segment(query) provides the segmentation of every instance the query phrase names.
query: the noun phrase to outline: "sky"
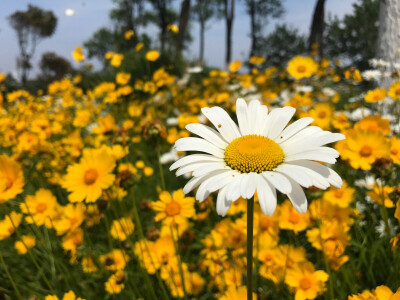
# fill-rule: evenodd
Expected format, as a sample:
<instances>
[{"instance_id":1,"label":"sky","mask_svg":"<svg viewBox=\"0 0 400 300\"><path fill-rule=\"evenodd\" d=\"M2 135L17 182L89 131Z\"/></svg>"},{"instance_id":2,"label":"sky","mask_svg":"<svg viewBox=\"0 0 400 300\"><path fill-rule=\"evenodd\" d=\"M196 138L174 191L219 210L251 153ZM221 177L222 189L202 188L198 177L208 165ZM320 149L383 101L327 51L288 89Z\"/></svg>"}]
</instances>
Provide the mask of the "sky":
<instances>
[{"instance_id":1,"label":"sky","mask_svg":"<svg viewBox=\"0 0 400 300\"><path fill-rule=\"evenodd\" d=\"M38 63L43 53L50 51L54 52L72 61L71 53L77 46L82 45L87 40L101 27L112 27L109 13L113 6L112 0L0 0L0 72L16 74L16 58L19 53L18 44L15 31L10 27L7 17L17 10L26 10L29 3L46 10L52 10L58 19L57 27L54 36L41 41L37 48L33 59L34 73L38 70ZM269 22L265 32L273 31L275 24L286 23L295 28L301 33L308 35L309 29L316 0L282 0L286 13L280 18ZM225 23L221 20L213 19L208 24L208 29L205 34L205 60L208 65L224 68L225 44ZM244 0L237 0L233 30L233 51L232 56L233 60L245 60L248 56L250 45L250 21L243 5ZM340 19L344 14L352 13L352 4L356 0L326 0L326 17L337 15ZM199 50L199 42L198 38L199 26L194 22L191 26L193 41L185 54L190 59L197 59ZM150 36L157 36L156 28L152 26L141 31L147 31ZM65 9L72 9L76 12L74 16L65 16ZM179 8L180 0L173 0L174 7ZM95 66L99 64L94 61Z\"/></svg>"}]
</instances>

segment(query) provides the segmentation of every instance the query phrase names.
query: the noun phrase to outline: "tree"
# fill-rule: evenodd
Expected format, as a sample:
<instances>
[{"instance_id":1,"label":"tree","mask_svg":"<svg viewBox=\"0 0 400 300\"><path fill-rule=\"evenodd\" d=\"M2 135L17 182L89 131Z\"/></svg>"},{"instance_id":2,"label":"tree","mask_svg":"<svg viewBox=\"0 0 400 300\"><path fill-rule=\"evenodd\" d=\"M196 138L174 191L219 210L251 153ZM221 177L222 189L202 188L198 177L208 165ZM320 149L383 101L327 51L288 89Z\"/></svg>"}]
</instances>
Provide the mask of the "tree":
<instances>
[{"instance_id":1,"label":"tree","mask_svg":"<svg viewBox=\"0 0 400 300\"><path fill-rule=\"evenodd\" d=\"M69 61L53 52L47 52L43 54L41 59L39 63L39 66L41 70L41 74L39 76L40 79L49 82L56 80L60 80L62 78L67 74L73 71L73 69Z\"/></svg>"},{"instance_id":2,"label":"tree","mask_svg":"<svg viewBox=\"0 0 400 300\"><path fill-rule=\"evenodd\" d=\"M105 60L104 59L104 55L109 51L116 51L118 50L115 44L115 40L116 38L114 32L113 32L107 28L103 27L96 31L91 38L84 43L85 48L88 50L88 58L93 58L93 57L97 58L101 61Z\"/></svg>"},{"instance_id":3,"label":"tree","mask_svg":"<svg viewBox=\"0 0 400 300\"><path fill-rule=\"evenodd\" d=\"M260 50L259 54L266 58L265 66L286 66L287 62L292 58L297 55L305 54L306 50L306 40L305 36L299 34L298 30L293 28L288 27L285 23L281 25L276 25L275 30L265 37L261 37L259 41L260 45Z\"/></svg>"},{"instance_id":4,"label":"tree","mask_svg":"<svg viewBox=\"0 0 400 300\"><path fill-rule=\"evenodd\" d=\"M325 0L317 0L314 11L313 16L308 43L308 51L311 53L314 44L318 44L318 54L321 59L323 56L323 35L325 24L324 18L325 4Z\"/></svg>"},{"instance_id":5,"label":"tree","mask_svg":"<svg viewBox=\"0 0 400 300\"><path fill-rule=\"evenodd\" d=\"M376 57L385 61L389 63L392 70L395 62L399 62L400 36L399 32L400 24L400 0L385 0L381 1L379 11L379 30L377 48ZM387 86L390 84L390 80L386 80L386 82L380 82Z\"/></svg>"},{"instance_id":6,"label":"tree","mask_svg":"<svg viewBox=\"0 0 400 300\"><path fill-rule=\"evenodd\" d=\"M118 40L121 45L118 45L119 51L127 50L130 49L138 43L139 28L144 22L143 17L145 0L112 0L118 6L110 11L110 17L114 22L114 34L120 37ZM134 34L131 40L124 40L124 33L129 30L133 30Z\"/></svg>"},{"instance_id":7,"label":"tree","mask_svg":"<svg viewBox=\"0 0 400 300\"><path fill-rule=\"evenodd\" d=\"M196 19L199 23L200 31L200 38L199 61L203 63L204 57L205 34L207 20L208 21L214 16L214 14L216 7L216 1L214 0L197 0L192 10L194 15Z\"/></svg>"},{"instance_id":8,"label":"tree","mask_svg":"<svg viewBox=\"0 0 400 300\"><path fill-rule=\"evenodd\" d=\"M284 12L282 4L280 0L245 0L247 11L250 17L251 41L250 57L256 54L260 49L258 42L263 32L263 28L265 28L267 24L269 17L276 18L280 17Z\"/></svg>"},{"instance_id":9,"label":"tree","mask_svg":"<svg viewBox=\"0 0 400 300\"><path fill-rule=\"evenodd\" d=\"M160 49L161 53L164 53L165 49L167 30L167 25L171 23L171 17L170 19L171 14L168 8L170 4L171 0L149 0L150 2L153 6L156 11L152 18L155 23L159 26L160 30L160 43L161 41Z\"/></svg>"},{"instance_id":10,"label":"tree","mask_svg":"<svg viewBox=\"0 0 400 300\"><path fill-rule=\"evenodd\" d=\"M29 69L31 69L31 60L38 44L43 39L52 36L55 31L57 23L57 19L52 11L45 11L38 7L32 5L28 5L28 9L25 11L17 11L8 17L11 26L17 33L18 42L20 50L20 56L17 60L18 67L21 71L21 80L24 86L28 76Z\"/></svg>"},{"instance_id":11,"label":"tree","mask_svg":"<svg viewBox=\"0 0 400 300\"><path fill-rule=\"evenodd\" d=\"M325 41L325 48L326 52L331 58L338 59L343 59L348 61L357 67L363 69L368 68L368 60L374 57L376 53L376 46L378 35L378 26L379 0L358 0L353 6L353 13L345 15L342 21L335 17L327 22L327 29L324 37Z\"/></svg>"},{"instance_id":12,"label":"tree","mask_svg":"<svg viewBox=\"0 0 400 300\"><path fill-rule=\"evenodd\" d=\"M179 20L179 31L176 37L176 43L177 53L180 54L183 49L184 45L185 36L190 14L191 5L191 1L189 0L182 0L181 6L181 10Z\"/></svg>"},{"instance_id":13,"label":"tree","mask_svg":"<svg viewBox=\"0 0 400 300\"><path fill-rule=\"evenodd\" d=\"M227 65L231 62L232 46L232 38L233 24L235 9L235 0L220 0L220 15L222 15L225 20L226 26L226 47L225 64Z\"/></svg>"}]
</instances>

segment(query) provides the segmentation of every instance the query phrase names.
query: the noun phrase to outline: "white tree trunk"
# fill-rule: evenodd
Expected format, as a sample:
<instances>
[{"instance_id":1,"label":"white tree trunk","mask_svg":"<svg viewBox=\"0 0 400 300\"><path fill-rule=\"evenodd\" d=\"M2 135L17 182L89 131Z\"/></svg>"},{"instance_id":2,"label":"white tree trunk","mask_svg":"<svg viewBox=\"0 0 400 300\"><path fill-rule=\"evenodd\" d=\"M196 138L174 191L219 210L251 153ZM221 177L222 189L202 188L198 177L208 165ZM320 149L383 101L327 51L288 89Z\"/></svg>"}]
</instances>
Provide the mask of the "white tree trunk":
<instances>
[{"instance_id":1,"label":"white tree trunk","mask_svg":"<svg viewBox=\"0 0 400 300\"><path fill-rule=\"evenodd\" d=\"M394 64L400 63L400 0L380 0L379 21L379 31L377 47L377 58L386 61L390 66L388 71L394 71ZM382 82L380 83L386 86L390 84L390 80L383 80L387 82Z\"/></svg>"}]
</instances>

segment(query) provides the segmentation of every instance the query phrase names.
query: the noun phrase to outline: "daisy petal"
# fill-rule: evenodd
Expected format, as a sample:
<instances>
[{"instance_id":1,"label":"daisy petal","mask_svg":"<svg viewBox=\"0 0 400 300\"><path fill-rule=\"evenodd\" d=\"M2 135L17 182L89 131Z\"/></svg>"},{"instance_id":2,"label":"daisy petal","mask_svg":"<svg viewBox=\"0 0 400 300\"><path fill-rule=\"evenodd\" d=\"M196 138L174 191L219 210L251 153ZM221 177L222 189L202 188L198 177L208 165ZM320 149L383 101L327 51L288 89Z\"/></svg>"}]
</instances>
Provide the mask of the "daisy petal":
<instances>
[{"instance_id":1,"label":"daisy petal","mask_svg":"<svg viewBox=\"0 0 400 300\"><path fill-rule=\"evenodd\" d=\"M285 165L289 165L295 168L296 168L311 180L312 184L312 186L314 186L320 189L325 189L329 188L330 184L329 180L328 180L327 176L324 177L323 175L318 172L317 172L311 168L307 167L307 162L310 162L306 160L301 161L299 160L300 161L286 162ZM324 172L328 174L330 173L328 172ZM304 164L301 162L305 162Z\"/></svg>"},{"instance_id":2,"label":"daisy petal","mask_svg":"<svg viewBox=\"0 0 400 300\"><path fill-rule=\"evenodd\" d=\"M212 163L203 164L203 166L194 170L192 175L195 177L197 177L205 175L213 171L218 170L232 170L223 162L210 162Z\"/></svg>"},{"instance_id":3,"label":"daisy petal","mask_svg":"<svg viewBox=\"0 0 400 300\"><path fill-rule=\"evenodd\" d=\"M306 127L314 121L314 119L310 117L306 117L298 120L294 122L288 126L281 132L280 136L277 137L275 141L278 143L281 143L285 141Z\"/></svg>"},{"instance_id":4,"label":"daisy petal","mask_svg":"<svg viewBox=\"0 0 400 300\"><path fill-rule=\"evenodd\" d=\"M169 169L171 171L178 168L188 164L196 162L201 162L199 161L205 162L216 161L223 162L223 159L211 155L203 154L194 154L183 157L171 165Z\"/></svg>"},{"instance_id":5,"label":"daisy petal","mask_svg":"<svg viewBox=\"0 0 400 300\"><path fill-rule=\"evenodd\" d=\"M235 139L241 136L239 130L237 126L230 117L226 111L219 107L215 107L211 108L206 107L201 109L203 113L210 121L220 133L224 139L228 142L230 142Z\"/></svg>"},{"instance_id":6,"label":"daisy petal","mask_svg":"<svg viewBox=\"0 0 400 300\"><path fill-rule=\"evenodd\" d=\"M304 187L309 187L313 185L312 183L313 183L310 177L303 171L299 168L295 166L288 164L282 164L277 167L275 171L282 173L288 177L289 177Z\"/></svg>"},{"instance_id":7,"label":"daisy petal","mask_svg":"<svg viewBox=\"0 0 400 300\"><path fill-rule=\"evenodd\" d=\"M260 176L256 176L257 192L259 202L261 209L264 214L271 217L276 209L277 203L276 191L274 187L264 178Z\"/></svg>"},{"instance_id":8,"label":"daisy petal","mask_svg":"<svg viewBox=\"0 0 400 300\"><path fill-rule=\"evenodd\" d=\"M279 173L266 171L262 173L262 174L266 180L282 193L285 194L291 192L291 185L287 177Z\"/></svg>"},{"instance_id":9,"label":"daisy petal","mask_svg":"<svg viewBox=\"0 0 400 300\"><path fill-rule=\"evenodd\" d=\"M250 134L250 130L248 118L247 105L244 99L240 98L239 98L236 103L236 112L240 131L242 135L246 135Z\"/></svg>"},{"instance_id":10,"label":"daisy petal","mask_svg":"<svg viewBox=\"0 0 400 300\"><path fill-rule=\"evenodd\" d=\"M218 194L217 201L216 209L218 214L222 216L225 216L228 211L230 207L232 202L227 200L226 197L227 188L225 187L220 190Z\"/></svg>"},{"instance_id":11,"label":"daisy petal","mask_svg":"<svg viewBox=\"0 0 400 300\"><path fill-rule=\"evenodd\" d=\"M174 145L176 151L198 151L208 153L215 156L220 158L224 158L224 151L211 143L203 139L194 137L186 137L180 139L176 141L175 146Z\"/></svg>"},{"instance_id":12,"label":"daisy petal","mask_svg":"<svg viewBox=\"0 0 400 300\"><path fill-rule=\"evenodd\" d=\"M333 164L334 163L336 162L336 158L340 155L339 154L335 149L326 147L317 147L319 148L314 148L307 151L286 156L285 159L286 162L297 160L303 160L303 159L319 161Z\"/></svg>"},{"instance_id":13,"label":"daisy petal","mask_svg":"<svg viewBox=\"0 0 400 300\"><path fill-rule=\"evenodd\" d=\"M193 190L195 188L208 178L216 176L219 174L227 172L224 170L217 170L201 177L194 177L186 183L186 184L183 189L183 193L186 194Z\"/></svg>"},{"instance_id":14,"label":"daisy petal","mask_svg":"<svg viewBox=\"0 0 400 300\"><path fill-rule=\"evenodd\" d=\"M308 206L306 197L304 192L300 185L290 178L288 176L288 180L289 180L292 187L292 188L291 192L287 194L288 197L297 212L301 213L305 213L307 210L307 206Z\"/></svg>"},{"instance_id":15,"label":"daisy petal","mask_svg":"<svg viewBox=\"0 0 400 300\"><path fill-rule=\"evenodd\" d=\"M283 130L293 116L296 110L295 108L288 106L286 107L280 108L274 119L272 125L271 123L272 128L269 132L268 138L274 140L279 136L280 136Z\"/></svg>"},{"instance_id":16,"label":"daisy petal","mask_svg":"<svg viewBox=\"0 0 400 300\"><path fill-rule=\"evenodd\" d=\"M242 174L243 179L242 177L240 184L240 192L241 196L245 199L249 199L254 196L254 195L256 188L256 183L255 178L257 177L256 173L249 173L247 174Z\"/></svg>"},{"instance_id":17,"label":"daisy petal","mask_svg":"<svg viewBox=\"0 0 400 300\"><path fill-rule=\"evenodd\" d=\"M240 196L240 184L242 177L240 173L240 176L236 176L236 179L229 184L227 186L227 190L226 199L229 201L233 202L237 200Z\"/></svg>"},{"instance_id":18,"label":"daisy petal","mask_svg":"<svg viewBox=\"0 0 400 300\"><path fill-rule=\"evenodd\" d=\"M197 135L210 142L219 148L224 149L225 149L228 144L224 141L222 137L215 129L211 128L210 127L203 124L198 123L194 123L192 124L188 124L185 128L189 131Z\"/></svg>"}]
</instances>

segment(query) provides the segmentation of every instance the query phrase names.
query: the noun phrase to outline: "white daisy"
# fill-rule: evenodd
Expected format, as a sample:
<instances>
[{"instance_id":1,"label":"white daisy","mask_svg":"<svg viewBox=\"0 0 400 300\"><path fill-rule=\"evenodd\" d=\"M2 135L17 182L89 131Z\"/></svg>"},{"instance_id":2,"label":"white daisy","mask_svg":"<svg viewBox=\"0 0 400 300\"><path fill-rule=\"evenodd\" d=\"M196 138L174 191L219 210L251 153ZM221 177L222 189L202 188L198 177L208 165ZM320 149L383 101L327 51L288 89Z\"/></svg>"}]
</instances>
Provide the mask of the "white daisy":
<instances>
[{"instance_id":1,"label":"white daisy","mask_svg":"<svg viewBox=\"0 0 400 300\"><path fill-rule=\"evenodd\" d=\"M331 169L312 160L333 164L340 154L334 149L322 145L345 139L344 135L325 131L315 126L307 126L314 120L308 117L300 119L287 126L295 111L292 107L277 108L268 113L268 108L256 100L251 101L248 106L243 99L238 99L236 103L236 112L239 126L232 120L226 111L219 107L203 108L202 112L216 128L216 130L202 124L188 124L185 129L201 137L188 137L179 139L174 146L177 151L193 151L204 152L200 154L192 154L182 158L171 166L170 170L177 169L176 173L177 177L191 171L193 178L182 188L185 194L199 186L196 195L196 200L203 201L213 192L219 190L217 201L217 213L224 216L230 207L231 203L241 197L249 199L257 192L260 205L263 213L270 216L274 213L277 204L276 189L282 193L286 194L298 212L305 213L307 209L307 199L301 186L306 187L314 186L321 189L325 189L332 185L338 188L342 187L342 181L339 175Z\"/></svg>"}]
</instances>

